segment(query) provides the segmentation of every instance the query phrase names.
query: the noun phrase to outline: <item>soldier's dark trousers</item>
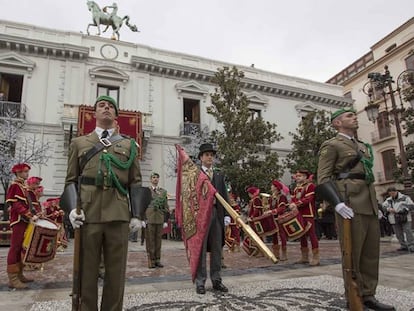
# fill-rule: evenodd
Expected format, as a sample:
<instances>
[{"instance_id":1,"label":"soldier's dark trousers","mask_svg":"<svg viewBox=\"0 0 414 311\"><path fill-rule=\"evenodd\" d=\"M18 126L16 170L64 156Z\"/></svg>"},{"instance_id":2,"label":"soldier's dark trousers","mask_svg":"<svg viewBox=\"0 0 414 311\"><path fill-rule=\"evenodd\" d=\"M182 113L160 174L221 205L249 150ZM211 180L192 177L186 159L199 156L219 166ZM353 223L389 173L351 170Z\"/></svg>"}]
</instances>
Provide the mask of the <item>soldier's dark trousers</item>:
<instances>
[{"instance_id":1,"label":"soldier's dark trousers","mask_svg":"<svg viewBox=\"0 0 414 311\"><path fill-rule=\"evenodd\" d=\"M123 302L125 279L126 266L128 249L129 222L110 222L99 224L84 224L81 228L82 249L81 264L82 277L81 278L81 311L94 311L98 310L98 285L99 265L101 261L101 252L103 252L105 271L104 281L101 304L101 311L109 311L122 310Z\"/></svg>"}]
</instances>

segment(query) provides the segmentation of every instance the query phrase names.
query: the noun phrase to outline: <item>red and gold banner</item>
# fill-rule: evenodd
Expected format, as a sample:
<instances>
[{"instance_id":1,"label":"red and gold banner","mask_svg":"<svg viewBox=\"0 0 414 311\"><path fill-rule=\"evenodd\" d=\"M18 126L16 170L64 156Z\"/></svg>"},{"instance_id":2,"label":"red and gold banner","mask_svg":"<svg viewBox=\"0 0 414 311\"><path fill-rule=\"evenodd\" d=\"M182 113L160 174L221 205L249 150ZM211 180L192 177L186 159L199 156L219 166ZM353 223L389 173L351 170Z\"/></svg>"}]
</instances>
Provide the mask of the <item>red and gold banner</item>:
<instances>
[{"instance_id":1,"label":"red and gold banner","mask_svg":"<svg viewBox=\"0 0 414 311\"><path fill-rule=\"evenodd\" d=\"M119 110L119 113L117 119L118 125L120 128L120 134L127 135L135 139L137 143L141 146L142 140L142 116L141 112L123 110ZM94 106L89 106L83 105L79 107L78 120L78 136L84 135L91 132L95 129Z\"/></svg>"},{"instance_id":2,"label":"red and gold banner","mask_svg":"<svg viewBox=\"0 0 414 311\"><path fill-rule=\"evenodd\" d=\"M181 146L175 145L178 153L177 174L176 201L176 210L175 208L177 222L182 231L182 235L186 250L187 256L190 266L193 283L195 279L203 242L208 230L211 218L214 198L216 190L211 183L207 175L201 172L199 167L194 164Z\"/></svg>"}]
</instances>

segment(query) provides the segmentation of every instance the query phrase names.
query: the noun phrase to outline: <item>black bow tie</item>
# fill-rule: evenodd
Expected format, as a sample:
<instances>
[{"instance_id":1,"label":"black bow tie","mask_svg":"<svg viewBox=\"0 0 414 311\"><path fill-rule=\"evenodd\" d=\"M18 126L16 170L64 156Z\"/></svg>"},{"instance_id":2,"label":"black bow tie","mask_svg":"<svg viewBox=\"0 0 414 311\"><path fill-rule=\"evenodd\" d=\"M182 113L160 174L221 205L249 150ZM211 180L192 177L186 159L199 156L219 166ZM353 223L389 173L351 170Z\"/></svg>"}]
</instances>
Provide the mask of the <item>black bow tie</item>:
<instances>
[{"instance_id":1,"label":"black bow tie","mask_svg":"<svg viewBox=\"0 0 414 311\"><path fill-rule=\"evenodd\" d=\"M101 139L106 138L109 136L109 132L106 130L105 130L102 132Z\"/></svg>"}]
</instances>

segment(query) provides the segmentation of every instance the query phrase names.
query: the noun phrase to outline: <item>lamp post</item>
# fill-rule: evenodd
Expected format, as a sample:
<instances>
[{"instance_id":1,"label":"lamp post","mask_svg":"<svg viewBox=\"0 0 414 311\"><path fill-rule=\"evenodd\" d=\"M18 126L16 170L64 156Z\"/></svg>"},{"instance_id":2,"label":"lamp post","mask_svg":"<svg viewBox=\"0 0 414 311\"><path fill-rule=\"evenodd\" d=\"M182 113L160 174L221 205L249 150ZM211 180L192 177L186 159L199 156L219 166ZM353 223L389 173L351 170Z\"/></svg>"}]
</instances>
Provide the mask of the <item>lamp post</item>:
<instances>
[{"instance_id":1,"label":"lamp post","mask_svg":"<svg viewBox=\"0 0 414 311\"><path fill-rule=\"evenodd\" d=\"M393 90L393 79L387 66L384 66L385 70L383 74L377 72L369 73L368 75L369 81L364 85L363 92L369 96L369 102L365 109L366 112L370 121L375 123L379 115L380 102L383 100L385 105L385 109L393 118L396 130L399 147L402 173L405 192L411 196L413 191L411 179L408 170L408 166L406 154L402 136L400 114L406 110L403 105L405 100L410 102L412 108L414 109L414 98L410 100L407 100L407 97L401 94L409 88L414 88L414 70L405 70L398 76L397 83L397 88ZM396 102L395 93L398 94L400 102L400 107L398 107ZM391 100L391 108L388 112L387 99Z\"/></svg>"}]
</instances>

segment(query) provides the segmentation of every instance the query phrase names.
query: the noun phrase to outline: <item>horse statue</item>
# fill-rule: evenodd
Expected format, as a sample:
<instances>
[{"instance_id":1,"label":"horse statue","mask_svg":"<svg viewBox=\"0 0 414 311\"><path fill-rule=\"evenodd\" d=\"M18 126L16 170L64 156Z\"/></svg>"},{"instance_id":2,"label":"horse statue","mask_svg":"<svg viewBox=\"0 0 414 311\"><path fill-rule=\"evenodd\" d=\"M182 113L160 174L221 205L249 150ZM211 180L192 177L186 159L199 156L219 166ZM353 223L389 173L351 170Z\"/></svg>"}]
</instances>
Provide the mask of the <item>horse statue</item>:
<instances>
[{"instance_id":1,"label":"horse statue","mask_svg":"<svg viewBox=\"0 0 414 311\"><path fill-rule=\"evenodd\" d=\"M129 24L129 19L130 19L128 15L126 15L122 18L117 15L118 7L116 3L113 3L112 6L105 6L102 11L99 6L96 2L92 1L87 1L88 10L92 12L92 17L93 23L88 24L87 31L88 36L90 34L88 29L92 26L97 27L98 31L97 35L101 35L100 26L102 25L106 25L104 32L106 32L110 25L112 27L113 33L111 38L115 40L119 40L120 36L119 31L122 25L124 20L126 25L130 28L130 30L134 32L138 32L136 25ZM106 13L108 8L112 8L112 12L109 14Z\"/></svg>"}]
</instances>

